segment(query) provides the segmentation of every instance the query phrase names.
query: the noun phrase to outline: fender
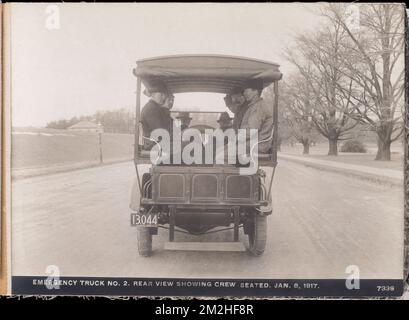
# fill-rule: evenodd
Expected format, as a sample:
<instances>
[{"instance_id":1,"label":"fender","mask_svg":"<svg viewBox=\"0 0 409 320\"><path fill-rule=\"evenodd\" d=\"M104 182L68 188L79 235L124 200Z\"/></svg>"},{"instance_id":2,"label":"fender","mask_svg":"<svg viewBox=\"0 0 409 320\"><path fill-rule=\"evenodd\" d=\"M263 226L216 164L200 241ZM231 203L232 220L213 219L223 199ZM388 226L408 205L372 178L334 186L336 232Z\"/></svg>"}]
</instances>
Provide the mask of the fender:
<instances>
[{"instance_id":1,"label":"fender","mask_svg":"<svg viewBox=\"0 0 409 320\"><path fill-rule=\"evenodd\" d=\"M139 183L140 183L142 186L142 180L143 174L148 173L149 173L152 167L152 164L139 164L137 165L139 176L139 180L140 180L138 184L138 182L137 177L134 177L132 186L131 190L130 203L130 209L134 211L138 211L140 206L140 202L141 196L139 186Z\"/></svg>"},{"instance_id":2,"label":"fender","mask_svg":"<svg viewBox=\"0 0 409 320\"><path fill-rule=\"evenodd\" d=\"M266 191L268 191L269 185L271 181L271 179L273 179L272 173L273 171L272 167L264 166L260 166L260 170L261 168L265 173L265 178L261 180L262 185L264 186ZM268 202L268 206L272 207L272 191L269 198L270 199L264 199ZM267 209L266 211L268 211Z\"/></svg>"}]
</instances>

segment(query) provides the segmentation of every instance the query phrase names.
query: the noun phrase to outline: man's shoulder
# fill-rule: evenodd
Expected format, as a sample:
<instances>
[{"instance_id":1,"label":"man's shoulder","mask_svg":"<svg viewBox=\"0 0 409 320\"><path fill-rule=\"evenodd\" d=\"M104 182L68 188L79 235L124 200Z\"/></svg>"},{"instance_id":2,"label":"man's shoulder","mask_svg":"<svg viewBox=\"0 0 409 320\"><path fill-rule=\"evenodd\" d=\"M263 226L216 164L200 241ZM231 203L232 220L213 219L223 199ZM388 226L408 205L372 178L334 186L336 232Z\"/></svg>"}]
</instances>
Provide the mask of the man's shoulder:
<instances>
[{"instance_id":1,"label":"man's shoulder","mask_svg":"<svg viewBox=\"0 0 409 320\"><path fill-rule=\"evenodd\" d=\"M265 103L263 99L259 99L259 100L249 105L247 110L250 110L251 113L255 113L259 114L260 112L264 112L266 108L266 107Z\"/></svg>"},{"instance_id":2,"label":"man's shoulder","mask_svg":"<svg viewBox=\"0 0 409 320\"><path fill-rule=\"evenodd\" d=\"M250 107L248 102L246 102L240 107L240 111L242 112L246 112L249 108Z\"/></svg>"},{"instance_id":3,"label":"man's shoulder","mask_svg":"<svg viewBox=\"0 0 409 320\"><path fill-rule=\"evenodd\" d=\"M158 106L154 101L151 100L147 102L143 108L141 114L144 115L145 115L159 111Z\"/></svg>"},{"instance_id":4,"label":"man's shoulder","mask_svg":"<svg viewBox=\"0 0 409 320\"><path fill-rule=\"evenodd\" d=\"M255 104L259 107L263 107L263 108L265 107L267 103L266 102L263 98L260 98Z\"/></svg>"},{"instance_id":5,"label":"man's shoulder","mask_svg":"<svg viewBox=\"0 0 409 320\"><path fill-rule=\"evenodd\" d=\"M250 104L247 104L245 107L246 112L250 111L250 112L256 109L257 109L258 106L258 102Z\"/></svg>"},{"instance_id":6,"label":"man's shoulder","mask_svg":"<svg viewBox=\"0 0 409 320\"><path fill-rule=\"evenodd\" d=\"M236 115L244 115L249 108L249 107L248 103L244 103L246 104L241 105L237 112L236 111Z\"/></svg>"},{"instance_id":7,"label":"man's shoulder","mask_svg":"<svg viewBox=\"0 0 409 320\"><path fill-rule=\"evenodd\" d=\"M270 103L267 102L263 99L262 98L259 102L260 106L259 104L260 110L261 110L268 116L273 116L272 108L271 107Z\"/></svg>"},{"instance_id":8,"label":"man's shoulder","mask_svg":"<svg viewBox=\"0 0 409 320\"><path fill-rule=\"evenodd\" d=\"M266 100L260 99L255 103L250 105L246 112L247 116L251 119L262 119L271 118L273 115L272 109L270 108L269 104L264 101Z\"/></svg>"}]
</instances>

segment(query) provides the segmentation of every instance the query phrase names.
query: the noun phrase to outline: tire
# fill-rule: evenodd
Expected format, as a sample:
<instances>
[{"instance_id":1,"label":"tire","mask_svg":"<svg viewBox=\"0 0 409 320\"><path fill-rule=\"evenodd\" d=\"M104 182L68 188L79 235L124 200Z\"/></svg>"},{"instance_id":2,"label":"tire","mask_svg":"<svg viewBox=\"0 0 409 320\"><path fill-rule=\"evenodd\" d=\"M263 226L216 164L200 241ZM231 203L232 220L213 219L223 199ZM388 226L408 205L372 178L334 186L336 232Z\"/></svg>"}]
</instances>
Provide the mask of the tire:
<instances>
[{"instance_id":1,"label":"tire","mask_svg":"<svg viewBox=\"0 0 409 320\"><path fill-rule=\"evenodd\" d=\"M249 226L248 238L249 240L249 252L254 256L260 256L264 253L266 245L267 237L267 216L259 215L255 213Z\"/></svg>"},{"instance_id":2,"label":"tire","mask_svg":"<svg viewBox=\"0 0 409 320\"><path fill-rule=\"evenodd\" d=\"M152 255L152 236L150 228L141 226L137 228L137 229L138 251L140 256L147 257Z\"/></svg>"}]
</instances>

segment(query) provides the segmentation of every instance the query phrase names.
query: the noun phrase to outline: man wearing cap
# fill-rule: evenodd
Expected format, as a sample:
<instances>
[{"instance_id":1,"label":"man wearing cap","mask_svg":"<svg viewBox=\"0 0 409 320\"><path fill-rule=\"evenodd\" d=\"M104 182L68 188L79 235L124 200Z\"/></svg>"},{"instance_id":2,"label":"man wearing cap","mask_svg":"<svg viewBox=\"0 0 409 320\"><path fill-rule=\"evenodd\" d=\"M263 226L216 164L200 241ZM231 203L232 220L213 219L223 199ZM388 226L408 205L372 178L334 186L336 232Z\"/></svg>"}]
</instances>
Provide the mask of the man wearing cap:
<instances>
[{"instance_id":1,"label":"man wearing cap","mask_svg":"<svg viewBox=\"0 0 409 320\"><path fill-rule=\"evenodd\" d=\"M222 112L224 113L221 113L219 118L217 121L219 124L219 128L224 131L228 129L232 128L232 119L227 112Z\"/></svg>"},{"instance_id":2,"label":"man wearing cap","mask_svg":"<svg viewBox=\"0 0 409 320\"><path fill-rule=\"evenodd\" d=\"M235 130L239 129L244 115L248 108L248 104L246 100L243 95L243 88L241 87L236 87L232 89L232 90L224 99L227 107L234 115L233 123L233 127Z\"/></svg>"},{"instance_id":3,"label":"man wearing cap","mask_svg":"<svg viewBox=\"0 0 409 320\"><path fill-rule=\"evenodd\" d=\"M186 129L189 127L192 119L190 116L189 112L179 112L176 118L177 119L179 119L181 124L181 131L185 130Z\"/></svg>"},{"instance_id":4,"label":"man wearing cap","mask_svg":"<svg viewBox=\"0 0 409 320\"><path fill-rule=\"evenodd\" d=\"M243 95L248 103L248 109L243 117L240 128L248 130L251 129L257 129L258 131L258 151L260 153L266 153L270 152L272 142L271 137L273 126L273 114L271 109L269 108L261 97L261 93L263 89L263 81L260 79L253 79L245 82Z\"/></svg>"},{"instance_id":5,"label":"man wearing cap","mask_svg":"<svg viewBox=\"0 0 409 320\"><path fill-rule=\"evenodd\" d=\"M173 108L174 102L175 97L174 96L172 93L168 92L165 101L162 105L164 107L168 110L169 116L170 114L170 110Z\"/></svg>"},{"instance_id":6,"label":"man wearing cap","mask_svg":"<svg viewBox=\"0 0 409 320\"><path fill-rule=\"evenodd\" d=\"M143 130L143 137L150 138L152 132L156 129L164 129L168 131L171 136L173 121L170 115L169 109L173 106L173 102L171 103L165 103L171 95L166 88L163 83L155 83L150 86L146 92L150 99L147 103L142 110L141 115L141 122ZM147 139L144 139L144 150L150 150L155 143Z\"/></svg>"}]
</instances>

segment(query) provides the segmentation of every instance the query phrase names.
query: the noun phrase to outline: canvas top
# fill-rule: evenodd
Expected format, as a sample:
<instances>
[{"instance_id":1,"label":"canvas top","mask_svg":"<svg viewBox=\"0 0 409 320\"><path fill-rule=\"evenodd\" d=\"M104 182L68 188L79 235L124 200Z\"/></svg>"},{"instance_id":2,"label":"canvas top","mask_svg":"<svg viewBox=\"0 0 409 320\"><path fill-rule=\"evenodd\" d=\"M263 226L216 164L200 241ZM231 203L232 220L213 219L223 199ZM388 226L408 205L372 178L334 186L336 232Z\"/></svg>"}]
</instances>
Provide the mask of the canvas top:
<instances>
[{"instance_id":1,"label":"canvas top","mask_svg":"<svg viewBox=\"0 0 409 320\"><path fill-rule=\"evenodd\" d=\"M162 81L171 93L195 92L205 92L228 93L236 86L241 86L244 81L252 79L262 79L264 88L270 85L273 81L280 80L282 77L278 64L271 62L243 57L239 57L222 55L175 55L150 58L137 61L137 66L133 71L135 76L141 77L143 85L149 89L150 85L158 81Z\"/></svg>"}]
</instances>

